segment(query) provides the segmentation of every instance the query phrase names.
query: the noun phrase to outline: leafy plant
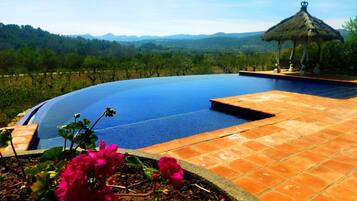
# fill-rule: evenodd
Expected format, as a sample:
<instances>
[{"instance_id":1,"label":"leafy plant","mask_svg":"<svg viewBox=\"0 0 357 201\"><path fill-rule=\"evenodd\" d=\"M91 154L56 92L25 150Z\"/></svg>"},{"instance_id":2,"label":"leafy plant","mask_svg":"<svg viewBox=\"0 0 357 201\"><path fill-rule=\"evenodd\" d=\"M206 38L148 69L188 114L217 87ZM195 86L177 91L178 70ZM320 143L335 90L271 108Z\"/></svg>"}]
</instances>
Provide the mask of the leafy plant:
<instances>
[{"instance_id":1,"label":"leafy plant","mask_svg":"<svg viewBox=\"0 0 357 201\"><path fill-rule=\"evenodd\" d=\"M94 128L103 117L113 117L116 113L116 111L109 107L105 109L105 110L91 126L90 127L91 122L87 119L85 118L82 120L77 121L80 116L80 114L78 113L74 115L74 122L68 124L60 127L59 131L59 135L64 138L64 145L63 149L65 150L67 148L67 144L66 143L68 139L71 143L69 149L70 150L72 150L74 145L77 144L75 148L73 149L78 150L76 149L80 148L85 150L89 148L93 149L97 146L95 144L98 139L93 130Z\"/></svg>"},{"instance_id":2,"label":"leafy plant","mask_svg":"<svg viewBox=\"0 0 357 201\"><path fill-rule=\"evenodd\" d=\"M59 176L62 170L71 159L76 157L80 152L76 149L81 148L84 152L90 149L95 149L96 145L96 142L98 138L95 134L93 130L97 123L104 117L113 117L116 113L112 108L106 108L99 118L96 120L94 124L90 126L90 121L85 118L82 120L77 120L81 117L79 113L74 115L74 121L66 125L60 127L58 135L64 138L64 147L56 147L49 149L44 152L40 158L40 163L34 167L26 169L26 174L31 177L36 181L32 186L33 193L34 197L41 198L51 199L55 197L54 194L55 190L58 185ZM68 149L67 145L67 141L71 142ZM75 149L73 145L77 145Z\"/></svg>"}]
</instances>

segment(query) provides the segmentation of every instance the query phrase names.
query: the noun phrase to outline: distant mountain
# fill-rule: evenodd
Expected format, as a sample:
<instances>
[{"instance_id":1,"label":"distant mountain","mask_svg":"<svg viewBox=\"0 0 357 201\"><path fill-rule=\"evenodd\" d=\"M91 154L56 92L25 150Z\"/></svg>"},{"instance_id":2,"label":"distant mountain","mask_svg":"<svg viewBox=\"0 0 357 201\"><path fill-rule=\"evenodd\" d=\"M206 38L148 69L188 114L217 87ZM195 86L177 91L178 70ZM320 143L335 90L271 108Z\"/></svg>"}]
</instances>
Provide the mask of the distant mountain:
<instances>
[{"instance_id":1,"label":"distant mountain","mask_svg":"<svg viewBox=\"0 0 357 201\"><path fill-rule=\"evenodd\" d=\"M218 32L220 33L210 34L212 35L204 34L194 35L186 34L182 34L163 36L148 36L150 35L144 36L135 36L119 35L115 35L111 33L106 34L101 36L93 36L89 34L81 35L73 35L88 39L96 39L112 41L123 42L134 42L146 40L191 40L202 39L218 37L242 38L250 36L259 35L260 35L264 32L258 32L236 33L228 33Z\"/></svg>"},{"instance_id":2,"label":"distant mountain","mask_svg":"<svg viewBox=\"0 0 357 201\"><path fill-rule=\"evenodd\" d=\"M28 25L23 26L13 25L7 25L0 23L0 50L9 49L17 49L23 47L28 47L38 49L50 49L59 53L65 53L74 52L83 55L101 55L105 56L118 55L127 55L137 51L137 48L143 51L183 51L206 52L224 51L225 52L270 52L276 50L276 42L265 42L260 39L263 32L233 33L225 33L221 32L210 35L188 35L182 34L166 36L119 36L109 33L102 36L93 36L88 34L77 36L63 36L50 33L39 28L36 29ZM348 36L346 30L339 30L344 37ZM289 47L289 43L285 43L285 47Z\"/></svg>"},{"instance_id":3,"label":"distant mountain","mask_svg":"<svg viewBox=\"0 0 357 201\"><path fill-rule=\"evenodd\" d=\"M265 32L262 31L258 32L236 33L228 33L220 32L209 35L205 34L197 35L189 35L183 34L164 36L128 36L108 34L100 36L93 36L88 34L79 36L88 39L93 39L93 38L102 40L115 41L123 44L132 45L143 50L152 50L163 51L167 50L180 51L212 52L218 51L235 52L270 52L276 50L276 42L268 42L262 41L261 36ZM347 37L347 31L343 29L339 30L343 37ZM287 42L284 46L286 48L290 47L291 42Z\"/></svg>"},{"instance_id":4,"label":"distant mountain","mask_svg":"<svg viewBox=\"0 0 357 201\"><path fill-rule=\"evenodd\" d=\"M214 52L218 51L223 52L270 52L276 50L276 43L272 42L266 42L261 40L261 35L253 35L239 38L235 37L220 36L204 38L200 39L172 40L163 40L165 39L157 40L148 40L133 42L137 48L146 47L148 43L154 45L163 49L167 49L177 51L183 51L206 52ZM288 47L289 43L285 43L284 47Z\"/></svg>"},{"instance_id":5,"label":"distant mountain","mask_svg":"<svg viewBox=\"0 0 357 201\"><path fill-rule=\"evenodd\" d=\"M10 24L6 25L0 22L0 50L15 49L23 48L44 49L48 49L58 53L77 53L81 55L99 55L103 56L120 55L126 55L137 50L131 45L125 45L114 42L110 42L105 40L99 40L94 38L88 39L84 39L84 37L73 37L63 36L55 34L50 33L39 28L34 28L29 25L20 25ZM88 38L91 36L87 35L85 36Z\"/></svg>"}]
</instances>

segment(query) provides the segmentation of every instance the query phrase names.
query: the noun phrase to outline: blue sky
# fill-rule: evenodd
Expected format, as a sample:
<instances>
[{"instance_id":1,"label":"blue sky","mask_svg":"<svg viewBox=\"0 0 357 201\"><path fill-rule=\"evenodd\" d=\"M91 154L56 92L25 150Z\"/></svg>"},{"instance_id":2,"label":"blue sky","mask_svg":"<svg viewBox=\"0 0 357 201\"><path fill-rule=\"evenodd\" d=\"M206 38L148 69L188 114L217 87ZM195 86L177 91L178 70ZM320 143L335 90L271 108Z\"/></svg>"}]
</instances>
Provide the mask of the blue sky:
<instances>
[{"instance_id":1,"label":"blue sky","mask_svg":"<svg viewBox=\"0 0 357 201\"><path fill-rule=\"evenodd\" d=\"M7 24L29 24L35 27L40 27L53 33L64 34L80 34L89 33L95 35L110 33L118 35L154 35L189 34L209 34L219 32L225 32L229 33L240 32L261 31L296 13L300 8L300 0L0 0L0 22ZM323 20L335 28L339 28L348 19L357 15L357 0L310 0L308 9L311 14Z\"/></svg>"}]
</instances>

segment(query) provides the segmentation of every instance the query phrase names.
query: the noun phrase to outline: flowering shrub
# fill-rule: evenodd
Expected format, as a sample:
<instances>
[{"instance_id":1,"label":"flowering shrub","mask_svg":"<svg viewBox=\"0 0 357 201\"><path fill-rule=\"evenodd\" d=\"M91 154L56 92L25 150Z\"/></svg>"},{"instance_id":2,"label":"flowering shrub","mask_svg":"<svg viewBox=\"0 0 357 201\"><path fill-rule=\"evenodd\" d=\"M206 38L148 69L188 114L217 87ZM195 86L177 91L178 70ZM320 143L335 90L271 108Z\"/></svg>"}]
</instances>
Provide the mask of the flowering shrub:
<instances>
[{"instance_id":1,"label":"flowering shrub","mask_svg":"<svg viewBox=\"0 0 357 201\"><path fill-rule=\"evenodd\" d=\"M174 158L170 157L161 157L158 163L158 166L161 174L164 178L168 179L170 183L177 187L181 187L184 181L183 176L184 172L183 170L177 162L178 161Z\"/></svg>"},{"instance_id":2,"label":"flowering shrub","mask_svg":"<svg viewBox=\"0 0 357 201\"><path fill-rule=\"evenodd\" d=\"M66 166L66 167L60 176L58 188L56 189L55 194L59 199L64 201L69 200L116 200L115 196L112 192L110 187L107 186L108 179L116 172L116 168L124 164L124 155L117 153L117 145L110 145L106 147L102 140L100 143L100 151L94 151L90 150L85 154L81 154L72 159Z\"/></svg>"},{"instance_id":3,"label":"flowering shrub","mask_svg":"<svg viewBox=\"0 0 357 201\"><path fill-rule=\"evenodd\" d=\"M127 193L131 192L131 187L139 184L130 184L128 181L130 169L135 169L141 171L143 177L152 183L152 189L148 195L152 195L155 200L159 200L160 194L167 194L169 191L168 182L177 188L182 186L184 182L183 176L184 172L175 159L170 157L162 157L158 162L159 170L154 168L152 164L142 162L138 157L131 155L117 153L118 145L113 145L106 146L104 141L100 141L98 151L93 149L96 145L97 136L95 134L93 129L103 117L113 117L116 113L112 108L107 108L92 125L90 121L84 118L80 120L80 114L74 114L74 122L68 124L60 127L59 131L59 135L64 138L64 146L52 148L44 152L40 159L40 163L26 170L27 174L31 179L36 181L31 186L34 198L40 200L54 200L58 199L62 201L77 200L101 200L105 201L116 200L123 195L111 188L117 188L121 189ZM125 181L120 185L114 183L118 177L118 171L120 176ZM129 196L136 196L132 194Z\"/></svg>"}]
</instances>

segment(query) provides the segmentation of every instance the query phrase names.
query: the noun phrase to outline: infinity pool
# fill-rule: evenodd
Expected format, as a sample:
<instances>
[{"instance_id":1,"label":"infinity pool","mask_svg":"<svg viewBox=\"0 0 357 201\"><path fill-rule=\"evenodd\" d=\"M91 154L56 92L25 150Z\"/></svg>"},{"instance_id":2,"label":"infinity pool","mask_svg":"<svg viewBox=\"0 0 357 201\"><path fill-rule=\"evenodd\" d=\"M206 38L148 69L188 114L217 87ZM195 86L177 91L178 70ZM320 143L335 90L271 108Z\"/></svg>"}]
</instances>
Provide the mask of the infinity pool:
<instances>
[{"instance_id":1,"label":"infinity pool","mask_svg":"<svg viewBox=\"0 0 357 201\"><path fill-rule=\"evenodd\" d=\"M242 76L235 74L222 74L218 75L205 75L140 79L114 82L97 85L63 95L47 101L31 118L29 123L39 123L38 135L40 139L38 148L47 148L62 145L63 140L57 136L57 126L73 121L73 114L78 113L92 120L96 119L106 107L112 107L118 112L114 118L106 118L97 125L95 129L98 137L109 143L116 143L122 148L135 149L200 133L240 124L249 120L210 109L210 99L215 98L253 93L274 90L281 90L337 98L345 98L357 95L357 87L352 87L308 81L302 81Z\"/></svg>"}]
</instances>

